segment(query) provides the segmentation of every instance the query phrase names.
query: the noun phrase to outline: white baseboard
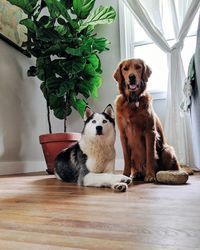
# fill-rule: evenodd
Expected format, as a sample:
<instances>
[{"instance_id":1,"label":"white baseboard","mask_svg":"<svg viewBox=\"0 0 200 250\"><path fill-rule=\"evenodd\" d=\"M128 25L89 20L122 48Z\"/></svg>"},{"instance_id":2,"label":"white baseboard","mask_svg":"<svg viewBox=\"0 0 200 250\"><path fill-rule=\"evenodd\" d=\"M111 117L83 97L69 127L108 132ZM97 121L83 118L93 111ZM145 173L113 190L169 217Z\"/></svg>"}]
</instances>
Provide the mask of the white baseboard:
<instances>
[{"instance_id":1,"label":"white baseboard","mask_svg":"<svg viewBox=\"0 0 200 250\"><path fill-rule=\"evenodd\" d=\"M0 175L8 175L25 173L38 172L42 171L46 171L46 165L45 161L28 161L24 162L0 162ZM115 170L123 170L123 159L116 159Z\"/></svg>"},{"instance_id":2,"label":"white baseboard","mask_svg":"<svg viewBox=\"0 0 200 250\"><path fill-rule=\"evenodd\" d=\"M46 165L45 161L27 161L25 162L0 162L0 175L5 175L18 174L25 173L36 172L45 171L46 169Z\"/></svg>"}]
</instances>

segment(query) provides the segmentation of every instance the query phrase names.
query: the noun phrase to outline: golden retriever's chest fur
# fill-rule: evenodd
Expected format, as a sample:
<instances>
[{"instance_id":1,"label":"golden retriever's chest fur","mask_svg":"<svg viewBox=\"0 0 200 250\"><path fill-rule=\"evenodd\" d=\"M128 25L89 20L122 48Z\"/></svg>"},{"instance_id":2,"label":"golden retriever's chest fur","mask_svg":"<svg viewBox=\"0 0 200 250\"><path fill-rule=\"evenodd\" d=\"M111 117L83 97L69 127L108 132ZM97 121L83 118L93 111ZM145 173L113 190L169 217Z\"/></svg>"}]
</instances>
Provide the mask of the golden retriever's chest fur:
<instances>
[{"instance_id":1,"label":"golden retriever's chest fur","mask_svg":"<svg viewBox=\"0 0 200 250\"><path fill-rule=\"evenodd\" d=\"M123 124L126 129L133 128L138 131L138 130L142 132L149 128L153 126L153 124L149 118L152 117L152 108L150 96L146 95L141 97L142 98L139 100L139 104L138 108L135 102L130 103L121 95L119 95L115 101L118 119L120 119L123 123Z\"/></svg>"}]
</instances>

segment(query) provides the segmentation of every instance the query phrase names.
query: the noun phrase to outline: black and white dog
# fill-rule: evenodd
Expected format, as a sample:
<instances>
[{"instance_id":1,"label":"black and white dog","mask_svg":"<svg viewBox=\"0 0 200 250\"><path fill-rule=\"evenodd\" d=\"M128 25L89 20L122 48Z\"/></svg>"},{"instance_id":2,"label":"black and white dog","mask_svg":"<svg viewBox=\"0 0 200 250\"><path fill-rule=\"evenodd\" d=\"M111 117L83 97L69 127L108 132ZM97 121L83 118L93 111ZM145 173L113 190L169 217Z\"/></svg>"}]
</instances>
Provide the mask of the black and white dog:
<instances>
[{"instance_id":1,"label":"black and white dog","mask_svg":"<svg viewBox=\"0 0 200 250\"><path fill-rule=\"evenodd\" d=\"M58 179L67 182L73 182L83 186L106 187L110 187L119 192L127 191L128 184L131 184L132 179L126 176L113 174L115 162L115 151L114 147L115 139L115 125L113 107L109 104L102 113L95 113L87 106L84 115L84 126L81 139L78 143L67 149L62 151L57 157L55 161L55 174Z\"/></svg>"}]
</instances>

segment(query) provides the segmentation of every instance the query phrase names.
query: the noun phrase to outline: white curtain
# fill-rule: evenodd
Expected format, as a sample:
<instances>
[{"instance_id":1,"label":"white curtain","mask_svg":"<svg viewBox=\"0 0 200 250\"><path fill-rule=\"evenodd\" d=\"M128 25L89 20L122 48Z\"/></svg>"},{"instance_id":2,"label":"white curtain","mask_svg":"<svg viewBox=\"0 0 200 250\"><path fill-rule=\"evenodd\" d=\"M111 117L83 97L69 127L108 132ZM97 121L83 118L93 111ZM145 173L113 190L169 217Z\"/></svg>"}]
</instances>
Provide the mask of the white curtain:
<instances>
[{"instance_id":1,"label":"white curtain","mask_svg":"<svg viewBox=\"0 0 200 250\"><path fill-rule=\"evenodd\" d=\"M181 51L183 47L184 41L193 20L200 6L200 0L128 0L124 0L137 20L155 44L167 54L169 75L168 79L167 102L166 117L164 129L165 129L165 134L168 140L168 143L174 146L176 153L181 164L192 166L194 165L191 138L191 131L190 118L187 114L183 117L180 116L180 111L179 107L182 100L183 85L185 76L181 55ZM165 28L161 21L163 13L162 10L165 10L165 8L169 8L170 12L169 18L173 27L174 37L176 42L172 45L169 45L165 36Z\"/></svg>"}]
</instances>

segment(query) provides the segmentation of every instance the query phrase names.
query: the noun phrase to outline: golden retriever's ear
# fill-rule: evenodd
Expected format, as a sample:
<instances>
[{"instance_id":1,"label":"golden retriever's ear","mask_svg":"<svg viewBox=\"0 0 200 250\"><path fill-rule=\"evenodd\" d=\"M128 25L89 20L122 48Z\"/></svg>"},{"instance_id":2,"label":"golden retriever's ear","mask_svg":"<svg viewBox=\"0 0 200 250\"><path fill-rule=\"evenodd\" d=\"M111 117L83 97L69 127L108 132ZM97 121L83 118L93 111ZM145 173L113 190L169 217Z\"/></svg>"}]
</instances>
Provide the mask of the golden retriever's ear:
<instances>
[{"instance_id":1,"label":"golden retriever's ear","mask_svg":"<svg viewBox=\"0 0 200 250\"><path fill-rule=\"evenodd\" d=\"M122 63L121 63L116 70L113 75L114 79L119 83L121 83L123 79L121 71Z\"/></svg>"},{"instance_id":2,"label":"golden retriever's ear","mask_svg":"<svg viewBox=\"0 0 200 250\"><path fill-rule=\"evenodd\" d=\"M148 82L148 78L149 78L152 72L151 68L147 65L144 63L144 65L143 78L144 82Z\"/></svg>"}]
</instances>

